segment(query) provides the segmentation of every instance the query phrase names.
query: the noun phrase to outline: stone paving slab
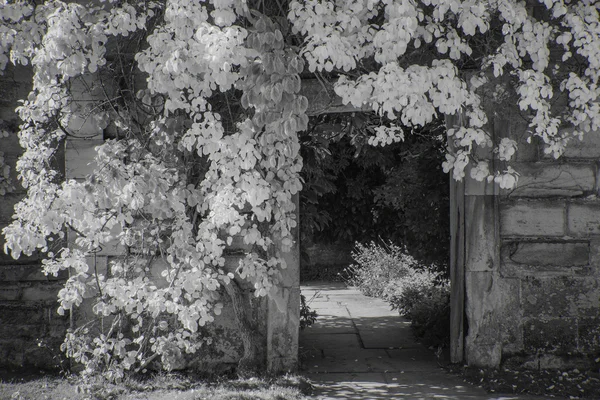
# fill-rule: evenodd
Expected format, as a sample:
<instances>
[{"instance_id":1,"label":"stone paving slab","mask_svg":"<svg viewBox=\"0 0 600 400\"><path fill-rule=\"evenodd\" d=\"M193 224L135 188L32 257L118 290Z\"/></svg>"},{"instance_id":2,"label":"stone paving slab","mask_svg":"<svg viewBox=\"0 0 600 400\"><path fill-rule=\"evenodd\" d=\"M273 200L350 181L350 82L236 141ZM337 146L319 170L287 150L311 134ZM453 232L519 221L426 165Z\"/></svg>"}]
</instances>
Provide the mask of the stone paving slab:
<instances>
[{"instance_id":1,"label":"stone paving slab","mask_svg":"<svg viewBox=\"0 0 600 400\"><path fill-rule=\"evenodd\" d=\"M365 348L373 349L377 348L384 349L420 348L425 348L420 344L415 342L412 333L409 329L368 329L370 330L363 329L359 329L359 334Z\"/></svg>"},{"instance_id":2,"label":"stone paving slab","mask_svg":"<svg viewBox=\"0 0 600 400\"><path fill-rule=\"evenodd\" d=\"M314 324L309 327L305 329L304 335L326 334L339 333L345 333L356 334L357 331L351 318L325 316L321 316Z\"/></svg>"},{"instance_id":3,"label":"stone paving slab","mask_svg":"<svg viewBox=\"0 0 600 400\"><path fill-rule=\"evenodd\" d=\"M356 333L346 334L347 333L335 334L326 333L328 334L312 335L304 335L300 342L300 346L303 348L326 349L336 348L353 349L360 349L359 337Z\"/></svg>"}]
</instances>

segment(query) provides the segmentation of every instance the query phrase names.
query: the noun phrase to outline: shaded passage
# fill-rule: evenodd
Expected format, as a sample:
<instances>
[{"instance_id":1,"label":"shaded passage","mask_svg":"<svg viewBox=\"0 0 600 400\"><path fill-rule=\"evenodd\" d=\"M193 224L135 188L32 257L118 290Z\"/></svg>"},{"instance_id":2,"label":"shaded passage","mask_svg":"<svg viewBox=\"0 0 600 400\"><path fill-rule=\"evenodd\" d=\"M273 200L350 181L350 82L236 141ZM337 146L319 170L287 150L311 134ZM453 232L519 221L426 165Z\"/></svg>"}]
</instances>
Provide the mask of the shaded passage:
<instances>
[{"instance_id":1,"label":"shaded passage","mask_svg":"<svg viewBox=\"0 0 600 400\"><path fill-rule=\"evenodd\" d=\"M483 389L463 382L459 377L447 374L441 367L449 359L445 353L436 354L414 340L409 322L390 309L389 305L381 300L363 296L356 288L349 288L341 283L312 283L301 286L311 309L317 310L318 318L315 324L300 332L300 355L302 373L310 378L316 389L316 398L323 399L483 399L489 400L532 399L537 397L508 395L504 396L487 394Z\"/></svg>"}]
</instances>

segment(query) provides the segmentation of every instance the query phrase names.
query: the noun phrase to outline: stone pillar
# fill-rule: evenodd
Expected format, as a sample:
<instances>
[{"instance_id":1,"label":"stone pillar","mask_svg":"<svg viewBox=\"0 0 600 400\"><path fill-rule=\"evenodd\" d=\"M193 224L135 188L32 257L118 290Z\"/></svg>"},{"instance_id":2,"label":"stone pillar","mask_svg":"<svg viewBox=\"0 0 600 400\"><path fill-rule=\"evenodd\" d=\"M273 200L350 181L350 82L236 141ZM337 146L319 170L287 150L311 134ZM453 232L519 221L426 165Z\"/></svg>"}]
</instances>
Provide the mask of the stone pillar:
<instances>
[{"instance_id":1,"label":"stone pillar","mask_svg":"<svg viewBox=\"0 0 600 400\"><path fill-rule=\"evenodd\" d=\"M282 272L282 282L276 293L269 296L267 308L267 371L274 373L293 371L297 369L298 359L298 345L300 310L300 296L299 271L300 265L299 242L299 225L294 230L294 244L290 252L283 255L288 268ZM299 210L299 195L295 194L294 199L296 210Z\"/></svg>"}]
</instances>

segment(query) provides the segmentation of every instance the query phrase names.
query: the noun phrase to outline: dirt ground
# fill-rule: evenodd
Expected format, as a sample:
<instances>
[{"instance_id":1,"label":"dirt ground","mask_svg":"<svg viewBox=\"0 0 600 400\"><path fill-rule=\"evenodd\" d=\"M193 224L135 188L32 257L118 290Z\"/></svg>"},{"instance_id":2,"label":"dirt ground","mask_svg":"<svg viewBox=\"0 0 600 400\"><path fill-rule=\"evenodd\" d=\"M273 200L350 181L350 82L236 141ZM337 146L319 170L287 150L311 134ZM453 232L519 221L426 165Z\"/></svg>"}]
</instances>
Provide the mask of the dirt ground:
<instances>
[{"instance_id":1,"label":"dirt ground","mask_svg":"<svg viewBox=\"0 0 600 400\"><path fill-rule=\"evenodd\" d=\"M450 372L461 376L468 382L479 385L491 393L502 393L527 394L550 397L564 397L574 399L600 399L600 371L558 370L545 370L541 371L504 369L500 370L488 370L458 366L449 366Z\"/></svg>"}]
</instances>

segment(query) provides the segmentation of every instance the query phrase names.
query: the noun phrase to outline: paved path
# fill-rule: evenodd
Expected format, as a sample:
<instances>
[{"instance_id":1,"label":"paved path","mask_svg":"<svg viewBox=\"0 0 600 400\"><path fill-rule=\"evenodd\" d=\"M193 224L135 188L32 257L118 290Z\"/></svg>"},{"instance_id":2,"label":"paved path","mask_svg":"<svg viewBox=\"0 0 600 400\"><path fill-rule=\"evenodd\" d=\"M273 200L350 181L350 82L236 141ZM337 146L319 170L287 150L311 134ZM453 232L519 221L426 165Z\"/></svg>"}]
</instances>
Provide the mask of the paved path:
<instances>
[{"instance_id":1,"label":"paved path","mask_svg":"<svg viewBox=\"0 0 600 400\"><path fill-rule=\"evenodd\" d=\"M447 374L440 366L444 363L445 355L438 357L431 351L415 341L410 330L410 323L389 308L388 304L381 300L363 296L360 292L341 283L311 283L302 286L302 290L311 308L317 311L318 319L314 325L303 330L300 335L300 352L303 374L310 378L316 388L316 397L320 399L416 399L477 400L541 399L537 397L508 395L504 396L487 394L483 389L466 383L459 377Z\"/></svg>"}]
</instances>

